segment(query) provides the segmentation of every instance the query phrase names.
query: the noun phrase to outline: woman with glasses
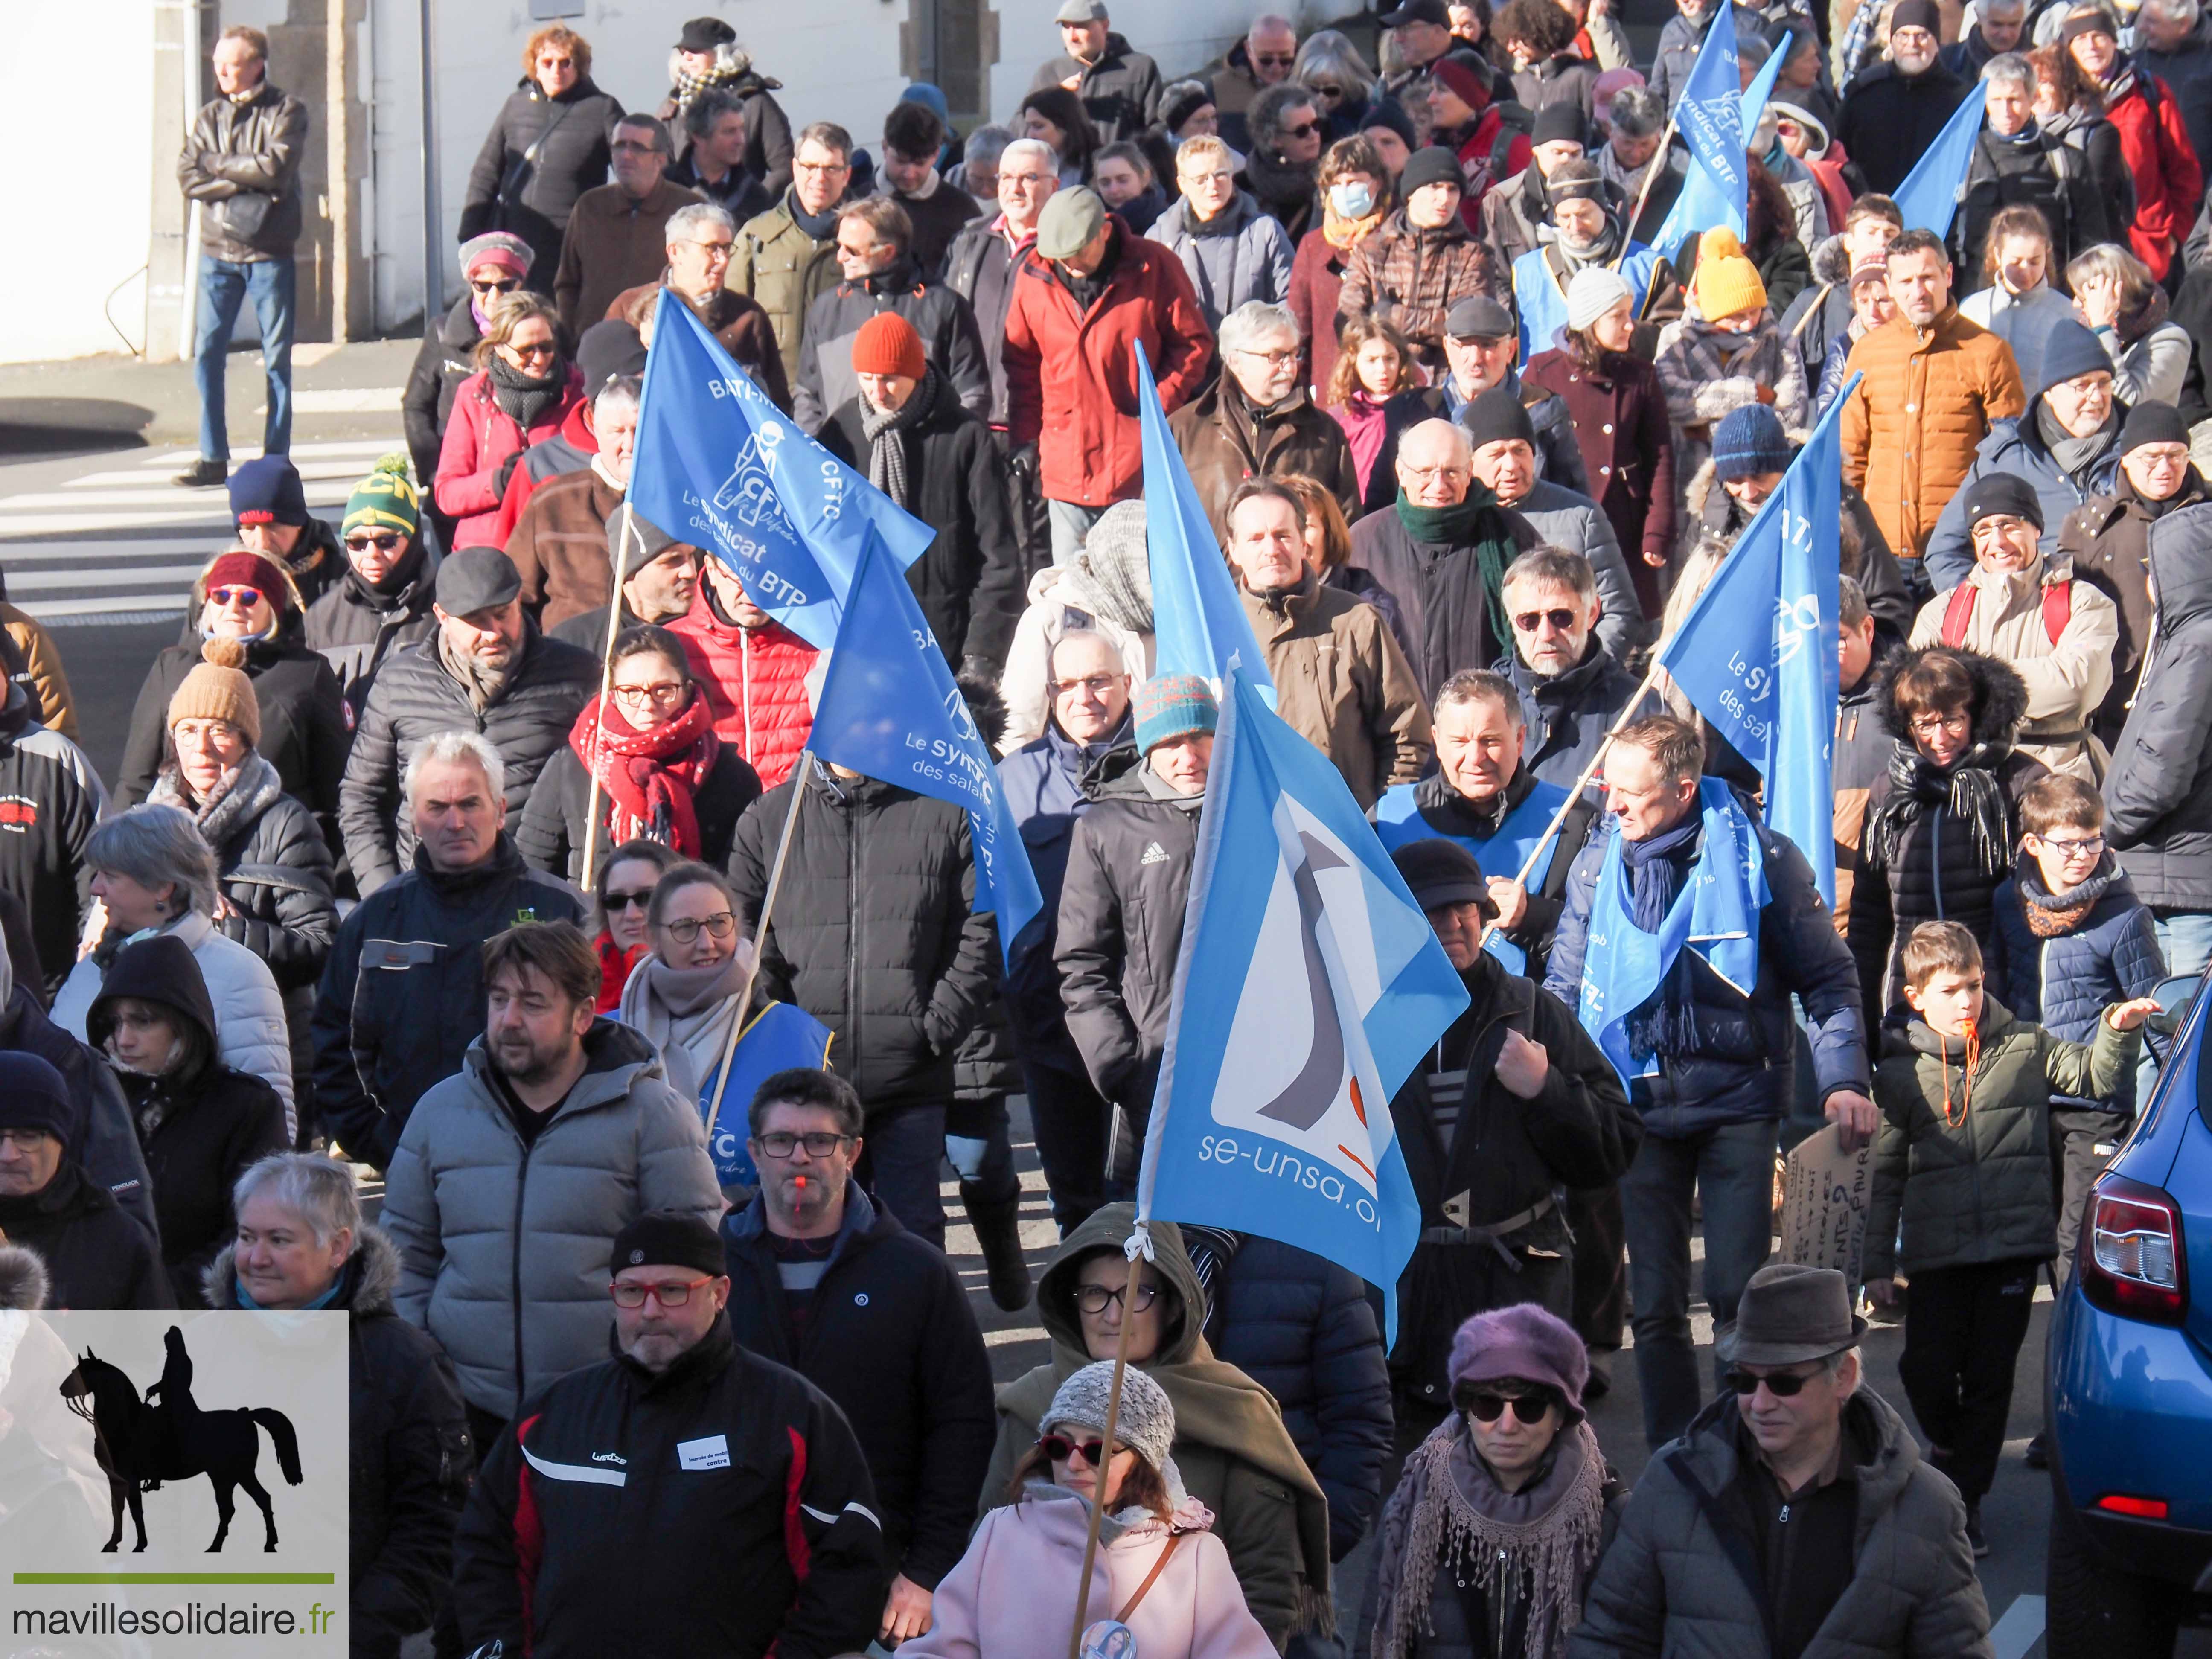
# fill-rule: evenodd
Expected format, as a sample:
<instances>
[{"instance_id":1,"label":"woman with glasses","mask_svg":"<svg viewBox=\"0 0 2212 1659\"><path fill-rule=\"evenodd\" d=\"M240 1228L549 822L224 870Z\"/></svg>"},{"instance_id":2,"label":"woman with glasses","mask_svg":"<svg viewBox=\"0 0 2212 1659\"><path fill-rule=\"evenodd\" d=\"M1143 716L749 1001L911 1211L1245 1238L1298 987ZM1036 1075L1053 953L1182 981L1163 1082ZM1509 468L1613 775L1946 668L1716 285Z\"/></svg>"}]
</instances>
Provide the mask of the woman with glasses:
<instances>
[{"instance_id":1,"label":"woman with glasses","mask_svg":"<svg viewBox=\"0 0 2212 1659\"><path fill-rule=\"evenodd\" d=\"M584 393L580 373L567 358L553 302L533 292L506 294L489 307L486 332L473 350L477 370L458 388L441 442L434 487L435 504L456 521L450 549L499 544L495 529L514 459L532 444L556 435Z\"/></svg>"},{"instance_id":2,"label":"woman with glasses","mask_svg":"<svg viewBox=\"0 0 2212 1659\"><path fill-rule=\"evenodd\" d=\"M1131 1320L1124 1395L1139 1376L1157 1385L1174 1416L1166 1437L1184 1491L1207 1511L1250 1613L1279 1649L1293 1632L1326 1626L1331 1553L1330 1504L1289 1431L1275 1397L1243 1370L1217 1359L1202 1329L1210 1300L1176 1224L1152 1223L1152 1261L1131 1266L1121 1250L1133 1226L1133 1206L1123 1201L1101 1207L1067 1236L1037 1285L1036 1311L1053 1344L1050 1359L1000 1390L998 1439L980 1502L985 1516L1023 1495L1021 1479L1042 1436L1065 1419L1062 1391L1097 1361L1114 1358L1124 1318ZM1378 1447L1369 1490L1381 1475ZM954 1646L939 1651L969 1654L976 1650Z\"/></svg>"},{"instance_id":3,"label":"woman with glasses","mask_svg":"<svg viewBox=\"0 0 2212 1659\"><path fill-rule=\"evenodd\" d=\"M1559 1317L1528 1303L1473 1316L1457 1330L1449 1365L1453 1409L1409 1456L1376 1534L1374 1572L1361 1616L1362 1650L1379 1659L1556 1659L1565 1654L1596 1562L1613 1536L1625 1496L1582 1407L1589 1364L1582 1340Z\"/></svg>"},{"instance_id":4,"label":"woman with glasses","mask_svg":"<svg viewBox=\"0 0 2212 1659\"><path fill-rule=\"evenodd\" d=\"M1379 79L1348 36L1335 29L1318 29L1300 45L1290 79L1310 90L1325 127L1325 137L1332 143L1359 134L1366 114L1379 89Z\"/></svg>"},{"instance_id":5,"label":"woman with glasses","mask_svg":"<svg viewBox=\"0 0 2212 1659\"><path fill-rule=\"evenodd\" d=\"M1091 1659L1267 1659L1275 1648L1248 1608L1206 1506L1182 1492L1170 1449L1176 1436L1176 1410L1165 1389L1141 1370L1125 1371L1110 1444L1103 1439L1113 1366L1096 1362L1073 1373L1052 1396L1042 1432L1021 1458L1000 1506L988 1513L961 1560L935 1589L929 1631L899 1644L899 1653L918 1659L969 1659L1051 1652L1064 1648L1085 1559L1091 1510L1102 1509L1097 1556L1088 1596L1083 1653Z\"/></svg>"},{"instance_id":6,"label":"woman with glasses","mask_svg":"<svg viewBox=\"0 0 2212 1659\"><path fill-rule=\"evenodd\" d=\"M571 728L568 744L550 759L532 792L516 836L517 845L532 866L583 886L595 883L598 872L583 867L585 842L595 840L595 859L609 858L623 842L643 838L669 847L683 857L720 866L726 861L738 816L762 792L756 771L717 736L708 697L691 675L680 641L657 625L629 629L614 642L607 696L586 705ZM599 774L596 837L587 832L592 772Z\"/></svg>"},{"instance_id":7,"label":"woman with glasses","mask_svg":"<svg viewBox=\"0 0 2212 1659\"><path fill-rule=\"evenodd\" d=\"M436 628L433 608L435 568L422 533L421 500L408 475L406 456L395 454L383 459L353 489L340 529L346 572L307 610L304 642L329 662L357 719L369 678L389 654L428 638Z\"/></svg>"},{"instance_id":8,"label":"woman with glasses","mask_svg":"<svg viewBox=\"0 0 2212 1659\"><path fill-rule=\"evenodd\" d=\"M328 826L333 819L351 734L341 690L329 662L307 646L296 589L277 560L235 548L212 559L193 587L191 611L198 623L193 641L163 648L149 670L136 704L113 792L118 807L148 799L169 753L170 708L180 688L202 663L204 645L218 640L230 642L258 700L260 730L256 749L275 770L283 792L302 803Z\"/></svg>"},{"instance_id":9,"label":"woman with glasses","mask_svg":"<svg viewBox=\"0 0 2212 1659\"><path fill-rule=\"evenodd\" d=\"M522 56L523 76L495 118L471 172L459 230L464 242L491 228L512 232L530 246L532 262L525 283L540 293L551 293L564 231L577 199L586 191L607 182L611 160L610 137L614 123L625 112L618 100L598 88L591 78L592 49L583 37L556 23L537 30L528 40Z\"/></svg>"},{"instance_id":10,"label":"woman with glasses","mask_svg":"<svg viewBox=\"0 0 2212 1659\"><path fill-rule=\"evenodd\" d=\"M652 951L647 918L655 890L662 876L684 860L670 848L650 840L636 839L616 848L601 868L594 885L594 945L602 964L603 981L596 1011L605 1015L616 1012L632 970Z\"/></svg>"},{"instance_id":11,"label":"woman with glasses","mask_svg":"<svg viewBox=\"0 0 2212 1659\"><path fill-rule=\"evenodd\" d=\"M433 479L437 470L444 433L458 390L475 370L474 350L489 325L489 307L525 285L532 253L524 240L504 231L488 231L462 244L458 259L464 288L437 328L427 332L402 393L401 406L407 447L417 479ZM450 520L440 524L441 538L450 543Z\"/></svg>"}]
</instances>

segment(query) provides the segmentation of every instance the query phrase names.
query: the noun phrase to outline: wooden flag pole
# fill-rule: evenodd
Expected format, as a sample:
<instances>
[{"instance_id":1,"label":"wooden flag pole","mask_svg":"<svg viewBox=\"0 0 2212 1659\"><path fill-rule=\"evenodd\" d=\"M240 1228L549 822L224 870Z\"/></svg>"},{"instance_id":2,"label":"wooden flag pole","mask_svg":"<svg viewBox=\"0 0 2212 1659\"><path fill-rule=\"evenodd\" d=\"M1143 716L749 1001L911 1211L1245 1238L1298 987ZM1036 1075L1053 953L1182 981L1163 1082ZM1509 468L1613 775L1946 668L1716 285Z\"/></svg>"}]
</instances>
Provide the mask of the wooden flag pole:
<instances>
[{"instance_id":1,"label":"wooden flag pole","mask_svg":"<svg viewBox=\"0 0 2212 1659\"><path fill-rule=\"evenodd\" d=\"M1089 1610L1088 1590L1098 1546L1109 1473L1114 1455L1114 1436L1133 1328L1134 1302L1144 1257L1131 1258L1122 1291L1120 1328L1101 1442L1101 1464L1095 1471L1094 1498L1091 1504L1075 1615L1068 1647L1068 1659L1080 1659L1080 1646Z\"/></svg>"},{"instance_id":2,"label":"wooden flag pole","mask_svg":"<svg viewBox=\"0 0 2212 1659\"><path fill-rule=\"evenodd\" d=\"M594 727L586 816L586 835L583 850L581 884L588 891L595 887L594 861L599 835L598 808L600 798L605 727L611 695L612 653L618 634L623 609L621 567L626 560L633 538L637 538L635 512L626 499L619 509L623 514L623 529L614 570L608 625L604 642L598 720Z\"/></svg>"},{"instance_id":3,"label":"wooden flag pole","mask_svg":"<svg viewBox=\"0 0 2212 1659\"><path fill-rule=\"evenodd\" d=\"M813 763L811 748L801 751L791 775L793 792L772 863L760 915L753 936L754 957L738 997L714 1084L705 1128L711 1143L738 1037L742 1032L760 971L760 964L800 805Z\"/></svg>"}]
</instances>

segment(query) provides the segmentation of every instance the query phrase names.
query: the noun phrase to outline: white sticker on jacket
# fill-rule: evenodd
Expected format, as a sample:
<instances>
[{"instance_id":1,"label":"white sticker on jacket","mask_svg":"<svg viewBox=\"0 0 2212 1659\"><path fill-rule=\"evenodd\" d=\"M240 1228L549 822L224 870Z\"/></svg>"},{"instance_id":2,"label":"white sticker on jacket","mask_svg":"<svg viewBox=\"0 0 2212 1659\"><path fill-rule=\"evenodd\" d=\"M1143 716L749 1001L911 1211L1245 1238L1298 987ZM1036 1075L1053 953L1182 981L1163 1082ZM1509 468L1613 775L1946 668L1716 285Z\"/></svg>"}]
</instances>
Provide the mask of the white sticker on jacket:
<instances>
[{"instance_id":1,"label":"white sticker on jacket","mask_svg":"<svg viewBox=\"0 0 2212 1659\"><path fill-rule=\"evenodd\" d=\"M687 1470L710 1470L730 1467L730 1459L725 1435L717 1435L678 1443L679 1467Z\"/></svg>"}]
</instances>

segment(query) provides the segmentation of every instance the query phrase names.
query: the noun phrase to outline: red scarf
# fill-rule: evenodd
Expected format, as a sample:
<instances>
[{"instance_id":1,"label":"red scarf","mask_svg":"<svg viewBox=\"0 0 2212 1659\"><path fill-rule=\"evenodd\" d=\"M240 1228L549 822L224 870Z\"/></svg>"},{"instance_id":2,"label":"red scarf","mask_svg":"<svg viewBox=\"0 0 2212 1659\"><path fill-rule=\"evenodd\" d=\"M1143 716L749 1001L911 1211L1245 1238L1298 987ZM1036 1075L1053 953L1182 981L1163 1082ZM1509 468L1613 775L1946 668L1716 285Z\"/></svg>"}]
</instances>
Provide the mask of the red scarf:
<instances>
[{"instance_id":1,"label":"red scarf","mask_svg":"<svg viewBox=\"0 0 2212 1659\"><path fill-rule=\"evenodd\" d=\"M571 730L569 745L590 774L594 769L611 804L608 824L610 845L642 837L672 847L687 858L698 859L702 850L693 796L716 763L720 748L706 699L696 686L681 714L649 732L634 729L617 706L609 708L604 719L597 699L583 709Z\"/></svg>"},{"instance_id":2,"label":"red scarf","mask_svg":"<svg viewBox=\"0 0 2212 1659\"><path fill-rule=\"evenodd\" d=\"M618 1009L623 991L629 974L647 952L647 947L642 944L625 949L616 945L609 933L601 933L595 944L602 970L602 988L594 1009L599 1013L613 1013Z\"/></svg>"}]
</instances>

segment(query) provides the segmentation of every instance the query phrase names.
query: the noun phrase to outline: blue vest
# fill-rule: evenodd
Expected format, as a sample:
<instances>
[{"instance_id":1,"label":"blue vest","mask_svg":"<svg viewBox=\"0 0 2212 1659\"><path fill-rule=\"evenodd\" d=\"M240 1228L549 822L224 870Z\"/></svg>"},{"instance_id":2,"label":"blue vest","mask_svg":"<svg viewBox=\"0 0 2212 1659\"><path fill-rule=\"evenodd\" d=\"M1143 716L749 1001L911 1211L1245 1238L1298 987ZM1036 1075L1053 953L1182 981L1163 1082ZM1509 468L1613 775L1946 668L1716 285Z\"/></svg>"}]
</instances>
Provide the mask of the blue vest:
<instances>
[{"instance_id":1,"label":"blue vest","mask_svg":"<svg viewBox=\"0 0 2212 1659\"><path fill-rule=\"evenodd\" d=\"M1559 347L1558 332L1569 325L1564 289L1547 264L1541 247L1519 256L1511 266L1514 297L1520 320L1521 362L1524 368L1534 354ZM1632 290L1635 314L1641 314L1657 263L1656 256L1641 244L1633 244L1618 270Z\"/></svg>"},{"instance_id":2,"label":"blue vest","mask_svg":"<svg viewBox=\"0 0 2212 1659\"><path fill-rule=\"evenodd\" d=\"M1527 797L1507 814L1497 832L1487 840L1446 833L1435 828L1417 811L1414 784L1401 784L1388 790L1376 809L1376 831L1387 852L1422 839L1445 839L1468 849L1482 865L1485 875L1512 878L1526 862L1569 793L1563 786L1537 779ZM1490 932L1484 947L1516 975L1527 973L1527 951L1508 939L1501 929Z\"/></svg>"},{"instance_id":3,"label":"blue vest","mask_svg":"<svg viewBox=\"0 0 2212 1659\"><path fill-rule=\"evenodd\" d=\"M833 1032L805 1012L791 1005L769 1001L756 1013L739 1035L717 1107L711 1101L720 1066L702 1079L700 1107L719 1183L757 1188L759 1176L746 1146L749 1133L748 1109L761 1083L786 1068L825 1068Z\"/></svg>"},{"instance_id":4,"label":"blue vest","mask_svg":"<svg viewBox=\"0 0 2212 1659\"><path fill-rule=\"evenodd\" d=\"M1703 830L1698 860L1656 933L1644 932L1634 923L1632 896L1619 833L1611 836L1597 878L1587 927L1577 1017L1627 1083L1660 1071L1656 1053L1634 1051L1627 1021L1658 991L1680 951L1686 945L1727 982L1748 997L1758 981L1759 912L1771 897L1763 875L1764 849L1757 831L1723 781L1706 777L1699 786Z\"/></svg>"}]
</instances>

